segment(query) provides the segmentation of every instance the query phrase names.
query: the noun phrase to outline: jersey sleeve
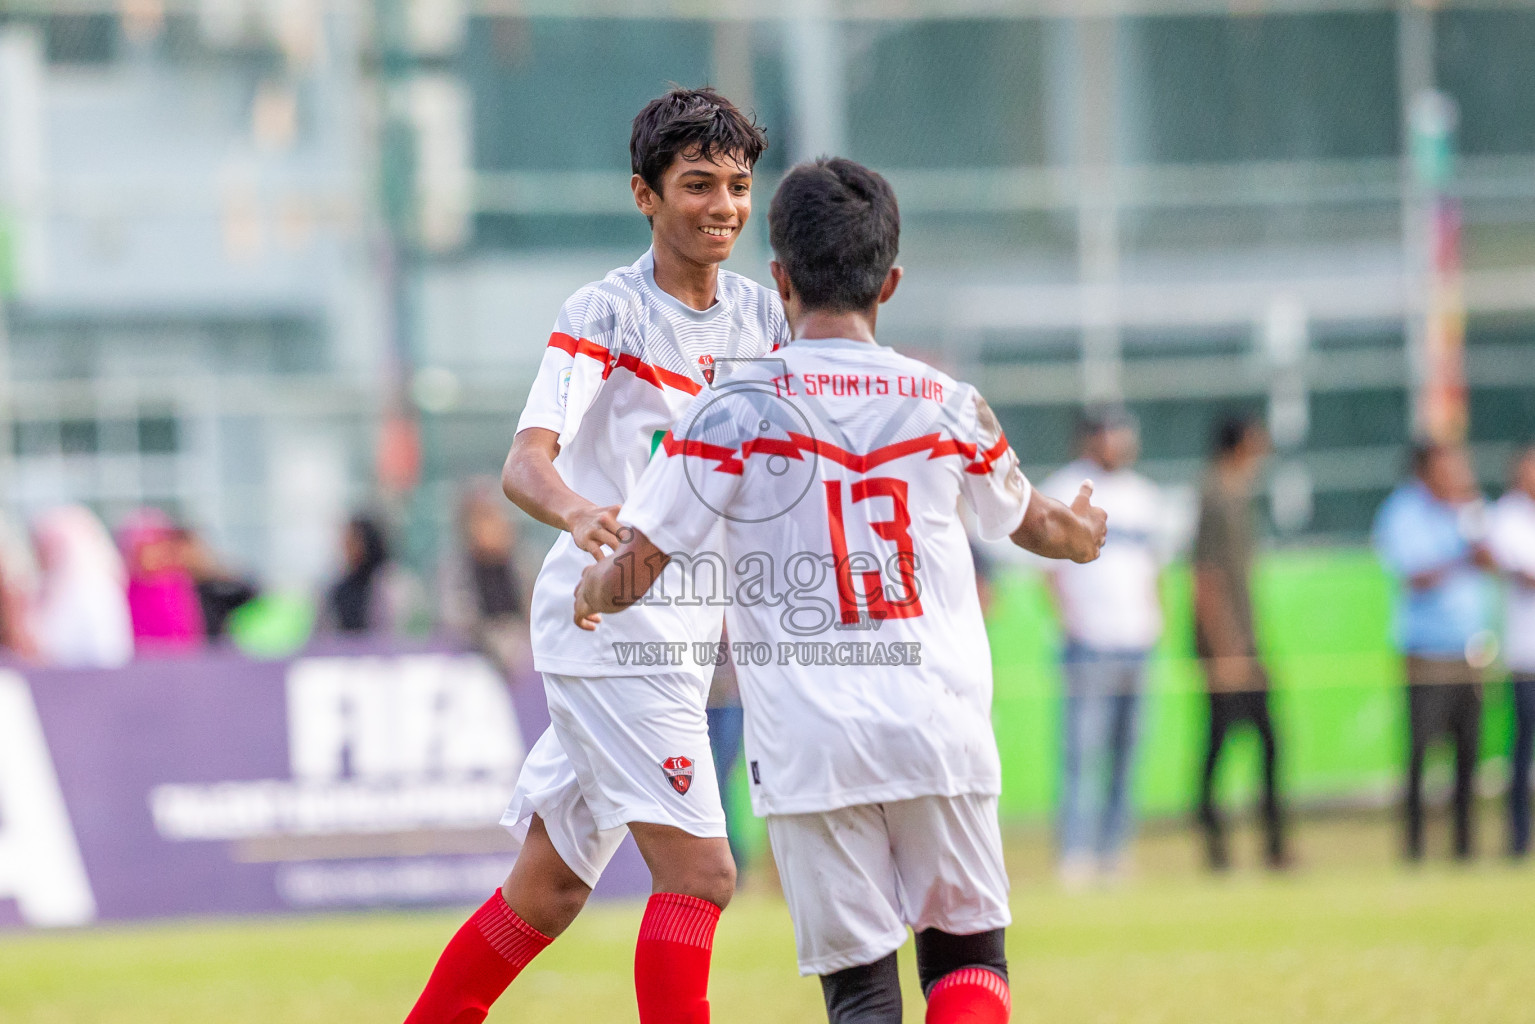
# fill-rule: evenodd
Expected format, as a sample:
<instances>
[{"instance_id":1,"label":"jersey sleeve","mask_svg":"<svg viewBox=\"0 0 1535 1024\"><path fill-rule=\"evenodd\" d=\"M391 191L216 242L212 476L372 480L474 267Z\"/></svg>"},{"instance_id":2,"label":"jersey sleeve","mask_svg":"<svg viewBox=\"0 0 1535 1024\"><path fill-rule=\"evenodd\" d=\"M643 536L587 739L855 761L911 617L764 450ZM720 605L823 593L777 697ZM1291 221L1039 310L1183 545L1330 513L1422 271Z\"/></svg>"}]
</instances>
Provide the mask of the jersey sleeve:
<instances>
[{"instance_id":1,"label":"jersey sleeve","mask_svg":"<svg viewBox=\"0 0 1535 1024\"><path fill-rule=\"evenodd\" d=\"M594 288L586 287L565 302L556 320L516 429L543 428L559 434L563 444L572 434L595 397L605 377L607 350L601 342L587 337L586 324L594 319L594 306L599 300Z\"/></svg>"},{"instance_id":2,"label":"jersey sleeve","mask_svg":"<svg viewBox=\"0 0 1535 1024\"><path fill-rule=\"evenodd\" d=\"M699 426L699 414L714 404L714 395L707 391L697 396L672 431L668 431L619 513L620 522L639 531L665 553L697 554L724 513L729 512L743 478L743 466L739 456L741 432L733 421Z\"/></svg>"},{"instance_id":3,"label":"jersey sleeve","mask_svg":"<svg viewBox=\"0 0 1535 1024\"><path fill-rule=\"evenodd\" d=\"M767 341L769 351L775 351L792 341L792 334L781 302L776 294L769 293L766 299L768 307L768 322Z\"/></svg>"},{"instance_id":4,"label":"jersey sleeve","mask_svg":"<svg viewBox=\"0 0 1535 1024\"><path fill-rule=\"evenodd\" d=\"M1021 470L1018 457L1009 444L995 415L981 396L973 391L976 456L965 469L961 484L963 494L975 514L981 538L988 541L1004 539L1016 531L1022 521L1032 495L1032 486Z\"/></svg>"}]
</instances>

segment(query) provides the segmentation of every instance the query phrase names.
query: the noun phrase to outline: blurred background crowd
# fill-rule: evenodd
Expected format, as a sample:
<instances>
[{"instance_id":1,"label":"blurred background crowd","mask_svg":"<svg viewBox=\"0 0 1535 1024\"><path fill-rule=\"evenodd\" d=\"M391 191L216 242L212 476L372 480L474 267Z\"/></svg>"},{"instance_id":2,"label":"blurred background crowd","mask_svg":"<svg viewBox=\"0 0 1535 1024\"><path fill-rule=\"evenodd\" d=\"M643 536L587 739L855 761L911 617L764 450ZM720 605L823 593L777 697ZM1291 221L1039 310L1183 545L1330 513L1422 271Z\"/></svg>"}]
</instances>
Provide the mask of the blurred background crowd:
<instances>
[{"instance_id":1,"label":"blurred background crowd","mask_svg":"<svg viewBox=\"0 0 1535 1024\"><path fill-rule=\"evenodd\" d=\"M902 202L905 287L881 318L882 339L982 387L1034 481L1065 494L1090 475L1111 515L1111 541L1099 566L1050 570L983 551L999 667L997 722L1010 772L1004 811L1057 813L1066 881L1119 872L1133 808L1197 813L1211 867L1231 860L1216 781L1230 735L1253 731L1266 862L1287 867L1286 798L1405 791L1404 851L1422 855L1421 791L1450 796L1457 852L1469 856L1476 793L1527 794L1535 689L1535 505L1535 38L1535 5L1525 0L1138 0L1101 4L801 0L794 4L449 0L8 0L0 20L0 644L31 663L103 667L227 642L253 656L287 653L318 634L460 635L512 672L525 670L526 592L550 536L507 505L493 480L560 301L648 244L627 189L628 120L668 83L713 84L764 121L772 146L758 169L759 207L729 266L763 280L768 258L762 200L793 161L834 151L889 176ZM1511 799L1509 849L1528 849L1528 811ZM714 718L738 731L725 679ZM1151 693L1198 698L1158 715ZM1454 742L1450 769L1428 750L1439 736Z\"/></svg>"},{"instance_id":2,"label":"blurred background crowd","mask_svg":"<svg viewBox=\"0 0 1535 1024\"><path fill-rule=\"evenodd\" d=\"M64 667L115 667L135 658L180 653L231 643L255 655L293 651L314 635L420 637L444 632L474 643L510 671L524 667L527 592L512 511L493 479L470 479L463 487L454 537L443 547L443 561L428 578L404 566L395 555L387 522L374 512L354 515L337 534L333 577L317 592L264 595L259 573L229 566L201 534L153 506L131 512L111 532L94 511L82 504L56 505L35 515L25 528L0 520L0 648L31 663Z\"/></svg>"}]
</instances>

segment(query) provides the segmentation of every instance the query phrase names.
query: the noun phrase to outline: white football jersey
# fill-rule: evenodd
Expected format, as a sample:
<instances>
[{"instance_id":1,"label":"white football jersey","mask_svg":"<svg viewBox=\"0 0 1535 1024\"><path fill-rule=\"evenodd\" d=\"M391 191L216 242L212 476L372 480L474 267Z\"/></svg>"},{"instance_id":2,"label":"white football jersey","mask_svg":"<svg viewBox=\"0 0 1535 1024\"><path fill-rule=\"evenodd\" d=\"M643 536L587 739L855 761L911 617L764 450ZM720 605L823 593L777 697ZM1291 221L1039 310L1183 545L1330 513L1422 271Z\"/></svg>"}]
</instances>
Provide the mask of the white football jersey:
<instances>
[{"instance_id":1,"label":"white football jersey","mask_svg":"<svg viewBox=\"0 0 1535 1024\"><path fill-rule=\"evenodd\" d=\"M754 809L760 814L795 814L926 796L999 793L1001 772L991 722L992 664L968 541L958 510L961 497L969 504L986 539L1005 538L1021 524L1032 491L996 420L976 390L922 363L870 342L795 340L695 397L624 506L619 518L654 541L694 583L686 598L723 601L746 714L745 739ZM611 620L678 597L666 578L638 605Z\"/></svg>"},{"instance_id":2,"label":"white football jersey","mask_svg":"<svg viewBox=\"0 0 1535 1024\"><path fill-rule=\"evenodd\" d=\"M574 492L600 505L621 505L642 473L665 432L698 393L735 360L755 358L789 337L778 296L751 280L724 270L719 271L715 305L705 311L693 310L655 285L653 253L648 251L639 261L577 291L563 306L516 429L543 428L558 432L560 449L553 466ZM579 677L641 674L647 665L659 671L685 670L707 680L713 669L690 659L632 659L633 643L717 641L722 609L705 604L641 607L626 615L606 617L595 632L582 631L573 622L573 594L582 571L593 559L575 545L569 533L561 533L545 559L532 594L531 631L536 670Z\"/></svg>"},{"instance_id":3,"label":"white football jersey","mask_svg":"<svg viewBox=\"0 0 1535 1024\"><path fill-rule=\"evenodd\" d=\"M1043 494L1070 504L1085 479L1094 482L1093 504L1108 512L1107 540L1097 560L1083 565L1059 559L1046 562L1060 600L1063 631L1071 642L1099 651L1145 651L1155 646L1162 632L1162 615L1157 584L1165 538L1166 509L1160 491L1153 482L1130 468L1111 472L1086 459L1078 459L1050 476L1038 487Z\"/></svg>"}]
</instances>

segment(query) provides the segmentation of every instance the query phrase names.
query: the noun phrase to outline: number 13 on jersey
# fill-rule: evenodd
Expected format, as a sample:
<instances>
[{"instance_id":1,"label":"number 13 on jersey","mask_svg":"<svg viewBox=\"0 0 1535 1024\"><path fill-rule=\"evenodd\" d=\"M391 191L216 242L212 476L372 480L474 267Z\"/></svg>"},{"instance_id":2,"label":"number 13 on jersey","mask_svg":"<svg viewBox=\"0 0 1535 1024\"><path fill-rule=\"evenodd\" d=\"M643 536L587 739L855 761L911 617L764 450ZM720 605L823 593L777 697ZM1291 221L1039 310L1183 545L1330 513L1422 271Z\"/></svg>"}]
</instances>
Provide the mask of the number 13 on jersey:
<instances>
[{"instance_id":1,"label":"number 13 on jersey","mask_svg":"<svg viewBox=\"0 0 1535 1024\"><path fill-rule=\"evenodd\" d=\"M872 477L853 482L849 488L852 505L887 498L891 504L891 519L869 520L868 525L878 537L895 545L896 550L884 566L899 580L890 593L886 592L879 563L871 553L861 552L849 556L844 515L844 483L840 480L824 480L830 535L836 574L840 619L845 626L861 621L860 604L865 605L870 620L914 618L923 614L916 571L917 561L910 532L911 519L907 505L907 481L892 477ZM862 586L861 592L855 584L855 576Z\"/></svg>"}]
</instances>

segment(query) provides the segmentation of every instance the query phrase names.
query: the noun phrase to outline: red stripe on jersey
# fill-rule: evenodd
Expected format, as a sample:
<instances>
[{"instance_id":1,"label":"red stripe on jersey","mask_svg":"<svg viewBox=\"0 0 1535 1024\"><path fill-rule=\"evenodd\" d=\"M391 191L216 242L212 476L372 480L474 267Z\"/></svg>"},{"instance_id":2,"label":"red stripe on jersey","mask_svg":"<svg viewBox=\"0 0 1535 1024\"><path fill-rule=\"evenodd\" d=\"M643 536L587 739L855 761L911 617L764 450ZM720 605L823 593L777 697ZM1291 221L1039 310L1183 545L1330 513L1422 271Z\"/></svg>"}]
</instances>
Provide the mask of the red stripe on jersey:
<instances>
[{"instance_id":1,"label":"red stripe on jersey","mask_svg":"<svg viewBox=\"0 0 1535 1024\"><path fill-rule=\"evenodd\" d=\"M980 475L985 475L990 473L994 464L1007 451L1009 446L1005 435L1000 434L997 442L990 448L980 454L979 458L966 467L967 472Z\"/></svg>"},{"instance_id":2,"label":"red stripe on jersey","mask_svg":"<svg viewBox=\"0 0 1535 1024\"><path fill-rule=\"evenodd\" d=\"M853 586L850 560L848 555L841 496L843 488L842 480L825 480L822 485L825 491L831 542L841 611L840 619L845 624L859 622L857 595ZM878 600L883 604L883 591L876 571L872 587L866 583L872 619L874 595L879 594ZM869 574L863 574L866 582Z\"/></svg>"},{"instance_id":3,"label":"red stripe on jersey","mask_svg":"<svg viewBox=\"0 0 1535 1024\"><path fill-rule=\"evenodd\" d=\"M884 446L863 454L852 452L830 442L793 432L785 438L759 437L743 442L738 457L734 448L689 440L676 440L669 431L662 440L668 456L682 455L714 460L720 463L716 471L741 474L745 460L756 454L777 455L801 461L804 453L812 453L859 473L866 473L885 463L911 455L926 452L929 459L957 456L967 460L966 472L981 475L989 474L994 463L1008 448L1005 436L985 452L978 455L977 446L935 433Z\"/></svg>"},{"instance_id":4,"label":"red stripe on jersey","mask_svg":"<svg viewBox=\"0 0 1535 1024\"><path fill-rule=\"evenodd\" d=\"M603 380L607 379L614 369L621 368L629 370L639 379L660 389L669 387L696 395L701 389L700 385L687 376L652 363L646 363L633 354L622 352L615 354L610 350L588 339L576 337L555 331L550 338L549 347L560 349L573 356L584 356L595 359L603 364Z\"/></svg>"},{"instance_id":5,"label":"red stripe on jersey","mask_svg":"<svg viewBox=\"0 0 1535 1024\"><path fill-rule=\"evenodd\" d=\"M695 440L677 440L670 430L662 436L661 446L668 456L682 455L717 461L716 471L739 475L744 471L744 464L736 455L735 450L731 448Z\"/></svg>"}]
</instances>

